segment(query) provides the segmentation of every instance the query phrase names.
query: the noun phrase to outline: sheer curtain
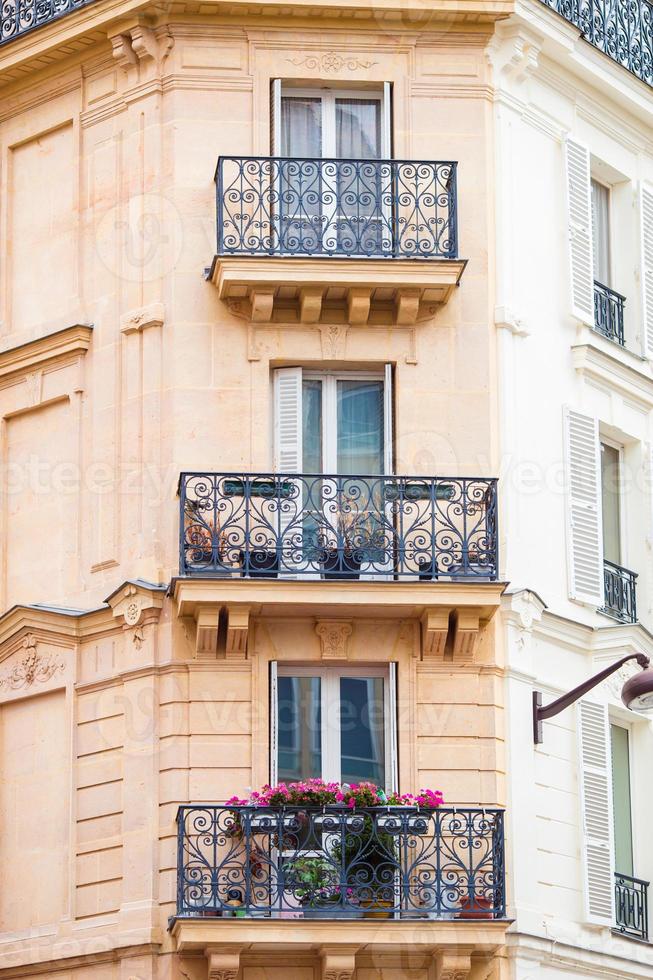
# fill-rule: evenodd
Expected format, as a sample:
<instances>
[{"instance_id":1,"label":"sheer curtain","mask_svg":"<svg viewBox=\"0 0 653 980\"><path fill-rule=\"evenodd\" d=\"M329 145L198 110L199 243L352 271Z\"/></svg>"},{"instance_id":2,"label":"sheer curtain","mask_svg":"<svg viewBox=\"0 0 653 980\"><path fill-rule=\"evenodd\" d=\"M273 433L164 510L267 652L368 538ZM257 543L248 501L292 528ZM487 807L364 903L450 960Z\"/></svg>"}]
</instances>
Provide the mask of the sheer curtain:
<instances>
[{"instance_id":1,"label":"sheer curtain","mask_svg":"<svg viewBox=\"0 0 653 980\"><path fill-rule=\"evenodd\" d=\"M610 286L609 277L610 254L609 245L609 188L593 180L591 186L593 246L593 255L594 277L605 286Z\"/></svg>"},{"instance_id":2,"label":"sheer curtain","mask_svg":"<svg viewBox=\"0 0 653 980\"><path fill-rule=\"evenodd\" d=\"M381 110L380 101L376 99L336 99L336 154L339 158L366 159L379 159L381 150Z\"/></svg>"},{"instance_id":3,"label":"sheer curtain","mask_svg":"<svg viewBox=\"0 0 653 980\"><path fill-rule=\"evenodd\" d=\"M318 97L296 97L284 96L281 100L281 122L282 132L281 151L283 156L292 157L320 157L322 153L322 100Z\"/></svg>"}]
</instances>

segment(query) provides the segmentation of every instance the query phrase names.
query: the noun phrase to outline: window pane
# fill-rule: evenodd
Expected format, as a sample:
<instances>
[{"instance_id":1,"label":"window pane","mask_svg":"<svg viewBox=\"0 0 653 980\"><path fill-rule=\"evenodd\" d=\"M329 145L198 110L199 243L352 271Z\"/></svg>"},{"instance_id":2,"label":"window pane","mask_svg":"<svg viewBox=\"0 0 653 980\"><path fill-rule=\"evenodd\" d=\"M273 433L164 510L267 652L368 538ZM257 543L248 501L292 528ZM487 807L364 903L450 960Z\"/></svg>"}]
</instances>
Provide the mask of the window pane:
<instances>
[{"instance_id":1,"label":"window pane","mask_svg":"<svg viewBox=\"0 0 653 980\"><path fill-rule=\"evenodd\" d=\"M302 389L303 433L303 472L309 474L316 474L322 472L322 382L318 380L303 380Z\"/></svg>"},{"instance_id":2,"label":"window pane","mask_svg":"<svg viewBox=\"0 0 653 980\"><path fill-rule=\"evenodd\" d=\"M278 681L278 711L277 716L278 758L278 776L280 781L293 781L322 776L321 731L321 681L319 677L297 677L279 676Z\"/></svg>"},{"instance_id":3,"label":"window pane","mask_svg":"<svg viewBox=\"0 0 653 980\"><path fill-rule=\"evenodd\" d=\"M357 677L340 677L341 774L341 781L351 783L370 781L382 787L385 783L384 710L383 678L377 677L373 678Z\"/></svg>"},{"instance_id":4,"label":"window pane","mask_svg":"<svg viewBox=\"0 0 653 980\"><path fill-rule=\"evenodd\" d=\"M291 157L320 157L322 152L322 101L319 97L305 98L284 96L281 100L281 118L282 131L281 150L282 156Z\"/></svg>"},{"instance_id":5,"label":"window pane","mask_svg":"<svg viewBox=\"0 0 653 980\"><path fill-rule=\"evenodd\" d=\"M606 286L610 286L609 277L610 254L609 249L609 188L595 181L591 180L591 188L593 251L594 278Z\"/></svg>"},{"instance_id":6,"label":"window pane","mask_svg":"<svg viewBox=\"0 0 653 980\"><path fill-rule=\"evenodd\" d=\"M336 154L338 158L361 159L378 159L381 154L381 105L379 99L336 99Z\"/></svg>"},{"instance_id":7,"label":"window pane","mask_svg":"<svg viewBox=\"0 0 653 980\"><path fill-rule=\"evenodd\" d=\"M383 470L383 440L384 422L383 399L383 381L338 381L337 408L337 470L340 475L372 475L381 474Z\"/></svg>"},{"instance_id":8,"label":"window pane","mask_svg":"<svg viewBox=\"0 0 653 980\"><path fill-rule=\"evenodd\" d=\"M611 725L613 795L615 848L615 869L617 873L633 876L632 818L631 813L630 769L629 754L629 730L616 725Z\"/></svg>"},{"instance_id":9,"label":"window pane","mask_svg":"<svg viewBox=\"0 0 653 980\"><path fill-rule=\"evenodd\" d=\"M602 513L604 557L615 564L621 564L620 533L620 461L619 450L613 447L602 443L601 448Z\"/></svg>"}]
</instances>

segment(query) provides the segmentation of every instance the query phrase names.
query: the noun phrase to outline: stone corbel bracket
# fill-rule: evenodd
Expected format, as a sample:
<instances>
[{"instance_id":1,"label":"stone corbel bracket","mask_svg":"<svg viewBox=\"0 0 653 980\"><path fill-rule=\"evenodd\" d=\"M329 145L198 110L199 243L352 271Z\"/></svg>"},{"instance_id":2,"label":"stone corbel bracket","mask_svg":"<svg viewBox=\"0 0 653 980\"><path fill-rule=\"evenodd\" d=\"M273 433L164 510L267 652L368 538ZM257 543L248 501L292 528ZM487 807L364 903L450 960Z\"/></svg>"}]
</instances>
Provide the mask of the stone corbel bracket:
<instances>
[{"instance_id":1,"label":"stone corbel bracket","mask_svg":"<svg viewBox=\"0 0 653 980\"><path fill-rule=\"evenodd\" d=\"M208 980L237 980L240 970L240 958L243 947L237 946L224 945L219 947L207 947L205 952L208 963Z\"/></svg>"},{"instance_id":2,"label":"stone corbel bracket","mask_svg":"<svg viewBox=\"0 0 653 980\"><path fill-rule=\"evenodd\" d=\"M114 617L122 624L124 629L139 628L158 621L164 601L165 587L138 581L127 581L106 600L112 611Z\"/></svg>"},{"instance_id":3,"label":"stone corbel bracket","mask_svg":"<svg viewBox=\"0 0 653 980\"><path fill-rule=\"evenodd\" d=\"M450 661L454 663L473 663L481 628L481 609L474 607L466 607L455 609L440 607L427 607L421 616L422 636L422 661Z\"/></svg>"},{"instance_id":4,"label":"stone corbel bracket","mask_svg":"<svg viewBox=\"0 0 653 980\"><path fill-rule=\"evenodd\" d=\"M167 28L154 29L139 18L138 22L126 23L114 34L109 37L112 48L113 57L121 68L126 71L136 69L139 73L142 66L151 65L160 70L174 43L174 39Z\"/></svg>"},{"instance_id":5,"label":"stone corbel bracket","mask_svg":"<svg viewBox=\"0 0 653 980\"><path fill-rule=\"evenodd\" d=\"M454 952L442 951L438 951L435 955L435 972L436 980L468 980L471 973L471 956L469 952L458 951Z\"/></svg>"},{"instance_id":6,"label":"stone corbel bracket","mask_svg":"<svg viewBox=\"0 0 653 980\"><path fill-rule=\"evenodd\" d=\"M353 980L355 972L355 955L360 947L352 945L341 945L337 946L323 946L320 951L321 967L321 980Z\"/></svg>"},{"instance_id":7,"label":"stone corbel bracket","mask_svg":"<svg viewBox=\"0 0 653 980\"><path fill-rule=\"evenodd\" d=\"M243 660L247 659L251 607L246 604L228 603L224 605L218 604L206 604L198 607L195 614L196 626L196 656L198 660L215 660L218 655L218 646L221 622L225 621L225 660Z\"/></svg>"}]
</instances>

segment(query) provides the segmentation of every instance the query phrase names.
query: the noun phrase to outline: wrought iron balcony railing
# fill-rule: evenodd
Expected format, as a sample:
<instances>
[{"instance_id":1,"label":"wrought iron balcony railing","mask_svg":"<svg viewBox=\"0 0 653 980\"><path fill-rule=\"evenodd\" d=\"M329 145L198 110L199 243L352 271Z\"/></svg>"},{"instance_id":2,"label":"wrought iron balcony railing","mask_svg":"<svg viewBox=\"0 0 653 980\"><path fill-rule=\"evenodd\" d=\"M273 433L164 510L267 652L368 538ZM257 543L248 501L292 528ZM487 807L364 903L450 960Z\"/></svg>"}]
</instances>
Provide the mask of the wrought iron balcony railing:
<instances>
[{"instance_id":1,"label":"wrought iron balcony railing","mask_svg":"<svg viewBox=\"0 0 653 980\"><path fill-rule=\"evenodd\" d=\"M623 874L615 873L615 895L616 929L623 934L643 941L648 942L648 892L649 882Z\"/></svg>"},{"instance_id":2,"label":"wrought iron balcony railing","mask_svg":"<svg viewBox=\"0 0 653 980\"><path fill-rule=\"evenodd\" d=\"M605 559L604 564L604 605L600 611L623 623L637 623L636 596L636 584L637 574Z\"/></svg>"},{"instance_id":3,"label":"wrought iron balcony railing","mask_svg":"<svg viewBox=\"0 0 653 980\"><path fill-rule=\"evenodd\" d=\"M0 45L85 6L93 0L2 0L0 7Z\"/></svg>"},{"instance_id":4,"label":"wrought iron balcony railing","mask_svg":"<svg viewBox=\"0 0 653 980\"><path fill-rule=\"evenodd\" d=\"M610 340L624 347L625 343L624 326L624 315L625 297L595 280L594 285L594 329Z\"/></svg>"},{"instance_id":5,"label":"wrought iron balcony railing","mask_svg":"<svg viewBox=\"0 0 653 980\"><path fill-rule=\"evenodd\" d=\"M384 258L423 259L448 259L457 258L456 163L426 161L220 157L216 172L217 201L218 255Z\"/></svg>"},{"instance_id":6,"label":"wrought iron balcony railing","mask_svg":"<svg viewBox=\"0 0 653 980\"><path fill-rule=\"evenodd\" d=\"M647 0L541 0L549 7L554 10L577 28L585 40L649 85L653 85L653 5Z\"/></svg>"},{"instance_id":7,"label":"wrought iron balcony railing","mask_svg":"<svg viewBox=\"0 0 653 980\"><path fill-rule=\"evenodd\" d=\"M386 476L214 473L183 473L180 478L180 574L256 577L298 577L332 579L382 578L388 580L483 579L496 580L498 571L497 516L497 488L495 479Z\"/></svg>"},{"instance_id":8,"label":"wrought iron balcony railing","mask_svg":"<svg viewBox=\"0 0 653 980\"><path fill-rule=\"evenodd\" d=\"M504 834L503 811L495 809L441 808L432 811L406 807L371 808L352 811L342 807L296 807L207 806L182 806L178 813L177 916L349 918L380 917L438 919L489 919L505 917Z\"/></svg>"}]
</instances>

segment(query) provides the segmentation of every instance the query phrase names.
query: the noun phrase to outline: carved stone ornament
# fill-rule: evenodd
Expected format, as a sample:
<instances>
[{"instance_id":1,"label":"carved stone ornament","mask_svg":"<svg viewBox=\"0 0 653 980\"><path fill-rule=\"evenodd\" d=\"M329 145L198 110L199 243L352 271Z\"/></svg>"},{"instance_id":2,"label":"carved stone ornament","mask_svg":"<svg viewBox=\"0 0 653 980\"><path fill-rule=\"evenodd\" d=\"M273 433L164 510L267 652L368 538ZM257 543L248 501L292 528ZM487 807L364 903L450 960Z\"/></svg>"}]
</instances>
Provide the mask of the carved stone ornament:
<instances>
[{"instance_id":1,"label":"carved stone ornament","mask_svg":"<svg viewBox=\"0 0 653 980\"><path fill-rule=\"evenodd\" d=\"M315 628L316 633L320 639L322 651L322 658L326 660L347 660L347 651L348 641L353 631L352 624L347 621L318 621Z\"/></svg>"},{"instance_id":2,"label":"carved stone ornament","mask_svg":"<svg viewBox=\"0 0 653 980\"><path fill-rule=\"evenodd\" d=\"M347 325L328 324L320 327L322 356L329 359L338 358L343 359L346 355L346 346L348 327Z\"/></svg>"},{"instance_id":3,"label":"carved stone ornament","mask_svg":"<svg viewBox=\"0 0 653 980\"><path fill-rule=\"evenodd\" d=\"M240 969L240 954L241 950L237 947L225 946L223 950L217 951L210 948L206 950L206 954L208 962L208 980L237 980Z\"/></svg>"},{"instance_id":4,"label":"carved stone ornament","mask_svg":"<svg viewBox=\"0 0 653 980\"><path fill-rule=\"evenodd\" d=\"M303 67L310 71L321 71L328 74L344 70L353 71L364 69L369 69L378 63L374 61L364 61L352 56L342 56L333 50L322 55L308 55L303 58L288 58L287 61L297 67Z\"/></svg>"},{"instance_id":5,"label":"carved stone ornament","mask_svg":"<svg viewBox=\"0 0 653 980\"><path fill-rule=\"evenodd\" d=\"M136 626L140 619L142 609L140 599L137 597L130 599L124 607L123 615L126 625L131 626Z\"/></svg>"},{"instance_id":6,"label":"carved stone ornament","mask_svg":"<svg viewBox=\"0 0 653 980\"><path fill-rule=\"evenodd\" d=\"M455 953L441 952L436 955L436 974L437 980L468 980L471 970L471 958L469 954L463 953Z\"/></svg>"},{"instance_id":7,"label":"carved stone ornament","mask_svg":"<svg viewBox=\"0 0 653 980\"><path fill-rule=\"evenodd\" d=\"M64 664L52 655L40 655L36 648L36 638L31 634L27 634L21 646L27 651L22 660L0 679L0 689L18 690L29 687L34 683L44 683L51 679L54 675L64 670Z\"/></svg>"},{"instance_id":8,"label":"carved stone ornament","mask_svg":"<svg viewBox=\"0 0 653 980\"><path fill-rule=\"evenodd\" d=\"M133 310L122 316L120 322L120 329L123 334L127 334L141 332L152 327L162 327L164 320L164 308L162 303L153 303L149 305L136 310Z\"/></svg>"}]
</instances>

